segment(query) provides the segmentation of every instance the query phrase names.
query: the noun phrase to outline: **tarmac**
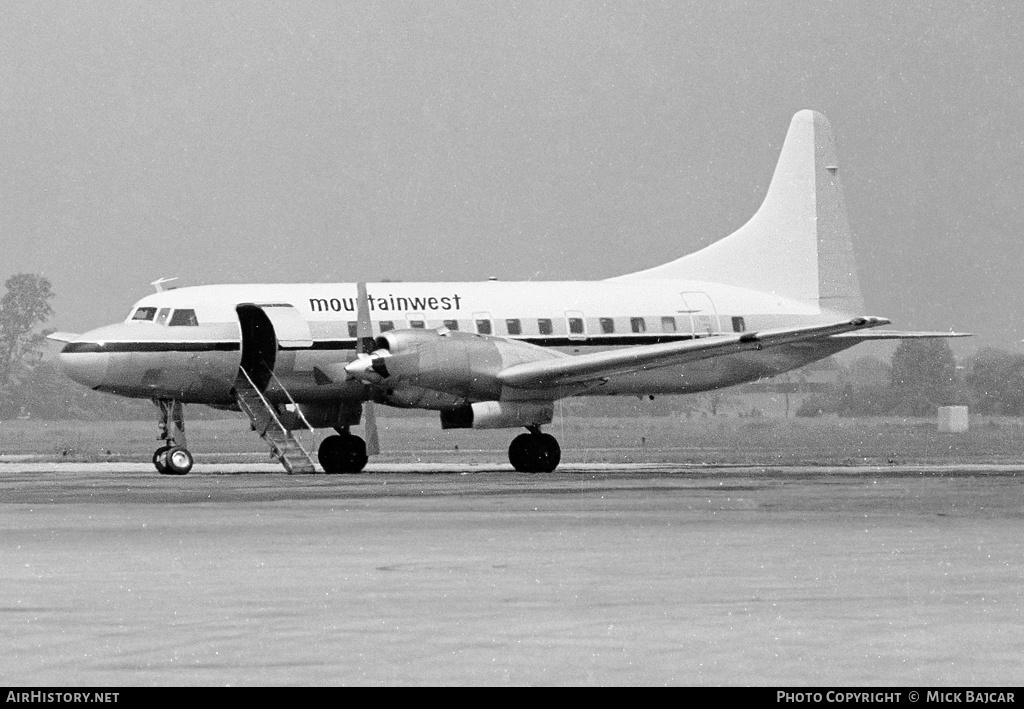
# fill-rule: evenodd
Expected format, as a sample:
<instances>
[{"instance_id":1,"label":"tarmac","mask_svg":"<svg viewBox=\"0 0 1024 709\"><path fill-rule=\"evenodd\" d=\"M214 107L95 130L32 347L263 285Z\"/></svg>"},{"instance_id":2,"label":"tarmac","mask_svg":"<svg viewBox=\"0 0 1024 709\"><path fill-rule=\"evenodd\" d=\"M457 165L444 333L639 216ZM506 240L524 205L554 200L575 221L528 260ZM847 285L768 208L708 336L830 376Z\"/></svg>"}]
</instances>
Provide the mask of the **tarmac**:
<instances>
[{"instance_id":1,"label":"tarmac","mask_svg":"<svg viewBox=\"0 0 1024 709\"><path fill-rule=\"evenodd\" d=\"M23 461L0 463L0 638L0 680L8 686L347 685L546 685L983 686L1020 684L1024 629L1021 586L1022 465L779 466L565 465L550 475L518 474L506 465L372 464L365 474L288 476L273 464L200 464L186 477L163 477L139 463L54 463Z\"/></svg>"}]
</instances>

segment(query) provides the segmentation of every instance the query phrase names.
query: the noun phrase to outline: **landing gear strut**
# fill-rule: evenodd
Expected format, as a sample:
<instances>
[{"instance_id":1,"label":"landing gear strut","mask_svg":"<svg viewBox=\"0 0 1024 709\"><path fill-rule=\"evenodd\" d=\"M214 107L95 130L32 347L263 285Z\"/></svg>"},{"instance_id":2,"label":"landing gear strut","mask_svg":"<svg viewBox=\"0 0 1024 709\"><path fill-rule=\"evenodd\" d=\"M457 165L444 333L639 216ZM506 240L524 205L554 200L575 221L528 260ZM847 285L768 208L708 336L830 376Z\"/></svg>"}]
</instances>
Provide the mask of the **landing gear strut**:
<instances>
[{"instance_id":1,"label":"landing gear strut","mask_svg":"<svg viewBox=\"0 0 1024 709\"><path fill-rule=\"evenodd\" d=\"M318 460L325 473L331 474L342 473L360 473L368 462L367 448L364 440L358 436L352 434L346 429L338 429L339 433L325 438L321 443L318 450Z\"/></svg>"},{"instance_id":2,"label":"landing gear strut","mask_svg":"<svg viewBox=\"0 0 1024 709\"><path fill-rule=\"evenodd\" d=\"M554 471L560 461L561 451L557 440L550 434L542 433L538 427L532 427L529 433L518 435L509 446L509 460L517 472L545 473Z\"/></svg>"},{"instance_id":3,"label":"landing gear strut","mask_svg":"<svg viewBox=\"0 0 1024 709\"><path fill-rule=\"evenodd\" d=\"M156 469L160 474L169 475L185 475L192 469L194 462L193 456L186 447L186 440L184 427L183 406L179 400L153 399L154 404L160 409L160 419L158 423L160 438L165 444L154 452L152 460Z\"/></svg>"}]
</instances>

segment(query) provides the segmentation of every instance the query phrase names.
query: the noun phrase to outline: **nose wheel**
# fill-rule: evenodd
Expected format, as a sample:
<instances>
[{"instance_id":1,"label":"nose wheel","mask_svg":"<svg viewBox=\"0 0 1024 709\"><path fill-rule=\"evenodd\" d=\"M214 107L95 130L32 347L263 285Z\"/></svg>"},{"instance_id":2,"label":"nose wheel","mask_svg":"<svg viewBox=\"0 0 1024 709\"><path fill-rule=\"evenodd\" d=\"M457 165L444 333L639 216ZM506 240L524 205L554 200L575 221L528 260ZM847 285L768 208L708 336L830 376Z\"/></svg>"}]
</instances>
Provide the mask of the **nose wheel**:
<instances>
[{"instance_id":1,"label":"nose wheel","mask_svg":"<svg viewBox=\"0 0 1024 709\"><path fill-rule=\"evenodd\" d=\"M185 448L178 446L171 446L158 449L154 454L153 459L154 465L159 473L166 475L185 475L192 469L194 462L192 454Z\"/></svg>"},{"instance_id":2,"label":"nose wheel","mask_svg":"<svg viewBox=\"0 0 1024 709\"><path fill-rule=\"evenodd\" d=\"M517 436L512 442L509 448L509 460L517 472L546 473L554 471L560 462L561 451L558 443L554 436L536 430Z\"/></svg>"},{"instance_id":3,"label":"nose wheel","mask_svg":"<svg viewBox=\"0 0 1024 709\"><path fill-rule=\"evenodd\" d=\"M160 410L160 418L158 426L163 445L154 452L152 459L155 468L161 475L184 475L190 472L194 464L194 458L186 446L183 412L183 407L180 401L172 400L154 399L154 403Z\"/></svg>"}]
</instances>

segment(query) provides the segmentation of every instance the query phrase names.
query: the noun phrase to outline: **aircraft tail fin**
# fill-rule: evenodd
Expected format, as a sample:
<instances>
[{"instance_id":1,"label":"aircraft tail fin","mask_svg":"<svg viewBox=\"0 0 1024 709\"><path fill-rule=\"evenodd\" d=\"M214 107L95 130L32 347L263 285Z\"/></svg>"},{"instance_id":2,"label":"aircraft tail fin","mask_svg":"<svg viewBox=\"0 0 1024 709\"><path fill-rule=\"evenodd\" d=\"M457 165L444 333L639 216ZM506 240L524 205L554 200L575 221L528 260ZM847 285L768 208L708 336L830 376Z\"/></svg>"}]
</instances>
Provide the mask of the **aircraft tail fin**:
<instances>
[{"instance_id":1,"label":"aircraft tail fin","mask_svg":"<svg viewBox=\"0 0 1024 709\"><path fill-rule=\"evenodd\" d=\"M703 249L661 266L618 277L611 280L678 279L709 281L772 293L818 306L824 310L850 314L862 314L863 305L854 258L834 139L828 120L820 113L804 109L793 117L765 199L755 215L737 231Z\"/></svg>"}]
</instances>

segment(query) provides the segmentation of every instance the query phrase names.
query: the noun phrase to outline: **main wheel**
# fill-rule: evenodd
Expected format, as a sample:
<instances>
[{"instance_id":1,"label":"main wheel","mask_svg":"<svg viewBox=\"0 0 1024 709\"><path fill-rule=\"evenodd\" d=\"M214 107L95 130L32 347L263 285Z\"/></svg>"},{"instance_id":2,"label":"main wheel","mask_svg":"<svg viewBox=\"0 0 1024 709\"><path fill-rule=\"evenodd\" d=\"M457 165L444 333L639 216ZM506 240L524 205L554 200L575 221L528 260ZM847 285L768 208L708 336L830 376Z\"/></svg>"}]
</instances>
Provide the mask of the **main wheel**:
<instances>
[{"instance_id":1,"label":"main wheel","mask_svg":"<svg viewBox=\"0 0 1024 709\"><path fill-rule=\"evenodd\" d=\"M556 438L550 434L542 433L537 436L541 439L539 442L539 450L536 458L537 472L549 473L554 471L560 462L561 453L559 445Z\"/></svg>"},{"instance_id":2,"label":"main wheel","mask_svg":"<svg viewBox=\"0 0 1024 709\"><path fill-rule=\"evenodd\" d=\"M518 472L545 473L554 471L560 461L560 446L552 435L544 433L525 433L516 437L509 446L509 461Z\"/></svg>"},{"instance_id":3,"label":"main wheel","mask_svg":"<svg viewBox=\"0 0 1024 709\"><path fill-rule=\"evenodd\" d=\"M318 451L318 460L326 473L330 474L343 473L357 473L362 471L368 462L365 442L361 437L350 435L333 435L326 438L321 442Z\"/></svg>"},{"instance_id":4,"label":"main wheel","mask_svg":"<svg viewBox=\"0 0 1024 709\"><path fill-rule=\"evenodd\" d=\"M171 475L186 475L192 469L194 462L193 456L186 448L175 446L165 450L159 458L163 465L162 474Z\"/></svg>"},{"instance_id":5,"label":"main wheel","mask_svg":"<svg viewBox=\"0 0 1024 709\"><path fill-rule=\"evenodd\" d=\"M516 437L511 443L508 451L509 461L517 472L532 472L531 440L534 434L524 433Z\"/></svg>"}]
</instances>

